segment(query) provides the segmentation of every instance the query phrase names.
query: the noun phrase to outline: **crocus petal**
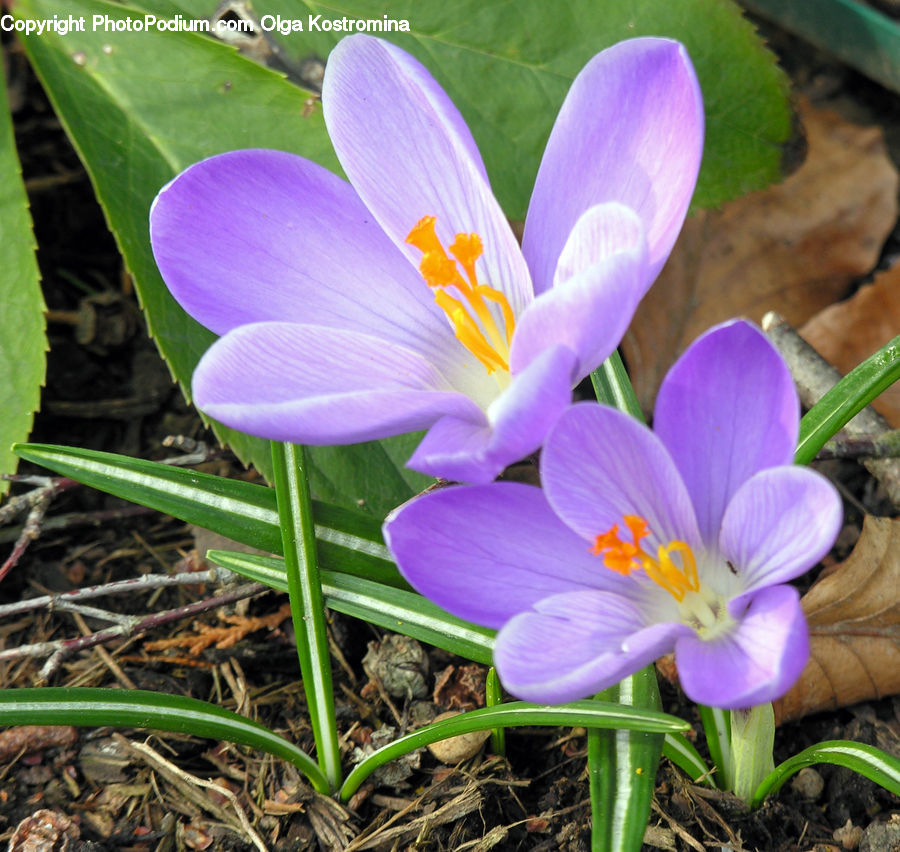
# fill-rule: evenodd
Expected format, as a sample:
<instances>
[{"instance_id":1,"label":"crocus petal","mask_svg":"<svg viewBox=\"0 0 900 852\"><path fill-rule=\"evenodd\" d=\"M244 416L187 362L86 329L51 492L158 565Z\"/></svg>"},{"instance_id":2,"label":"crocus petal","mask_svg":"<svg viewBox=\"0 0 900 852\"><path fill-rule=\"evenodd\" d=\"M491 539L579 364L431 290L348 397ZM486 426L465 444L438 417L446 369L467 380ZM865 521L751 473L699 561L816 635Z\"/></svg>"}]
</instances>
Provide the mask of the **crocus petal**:
<instances>
[{"instance_id":1,"label":"crocus petal","mask_svg":"<svg viewBox=\"0 0 900 852\"><path fill-rule=\"evenodd\" d=\"M741 587L747 592L793 579L817 563L830 549L840 530L842 519L841 500L836 490L823 476L809 469L793 466L772 468L756 474L739 488L725 511L720 536L720 553L734 565Z\"/></svg>"},{"instance_id":2,"label":"crocus petal","mask_svg":"<svg viewBox=\"0 0 900 852\"><path fill-rule=\"evenodd\" d=\"M415 499L391 513L384 527L385 538L403 575L417 590L449 612L482 625L498 628L514 615L526 610L542 599L562 591L584 591L596 586L596 561L582 539L570 531L553 513L538 487L505 482L482 486L444 488ZM609 578L608 583L612 587L616 578Z\"/></svg>"},{"instance_id":3,"label":"crocus petal","mask_svg":"<svg viewBox=\"0 0 900 852\"><path fill-rule=\"evenodd\" d=\"M558 259L569 234L582 213L595 204L615 200L635 210L643 221L650 249L648 284L656 277L670 251L684 219L694 188L702 153L704 123L701 93L685 47L673 41L656 38L640 38L620 42L594 57L576 77L556 121L539 170L526 221L522 247L538 294L551 286Z\"/></svg>"},{"instance_id":4,"label":"crocus petal","mask_svg":"<svg viewBox=\"0 0 900 852\"><path fill-rule=\"evenodd\" d=\"M556 704L584 698L615 683L671 650L677 638L691 629L679 623L669 623L647 626L641 608L626 597L603 591L591 590L560 593L537 603L533 610L515 616L500 631L496 640L494 658L498 674L506 689L517 697L534 702Z\"/></svg>"},{"instance_id":5,"label":"crocus petal","mask_svg":"<svg viewBox=\"0 0 900 852\"><path fill-rule=\"evenodd\" d=\"M470 141L462 134L458 114L449 112L445 100L436 96L437 83L422 84L428 73L420 66L413 66L398 48L361 33L341 40L329 56L323 88L323 107L331 141L349 179L380 225L417 266L422 254L404 241L421 216L437 216L436 231L446 248L458 232L477 233L483 239L484 255L478 262L479 279L504 292L517 315L533 296L528 271L512 232L487 183L481 161L473 159Z\"/></svg>"},{"instance_id":6,"label":"crocus petal","mask_svg":"<svg viewBox=\"0 0 900 852\"><path fill-rule=\"evenodd\" d=\"M560 259L555 286L544 293L524 311L516 327L511 352L512 372L518 372L548 345L563 344L575 351L579 358L575 379L580 379L605 360L618 344L627 329L638 302L644 292L646 277L646 247L641 222L632 211L618 204L605 204L592 208L583 215L574 229Z\"/></svg>"},{"instance_id":7,"label":"crocus petal","mask_svg":"<svg viewBox=\"0 0 900 852\"><path fill-rule=\"evenodd\" d=\"M359 333L288 323L259 323L239 327L217 341L203 357L194 374L193 391L196 404L204 412L231 427L274 440L314 444L350 443L424 429L446 414L483 420L483 412L467 397L454 391L429 362L408 349Z\"/></svg>"},{"instance_id":8,"label":"crocus petal","mask_svg":"<svg viewBox=\"0 0 900 852\"><path fill-rule=\"evenodd\" d=\"M421 277L377 225L350 185L325 169L296 155L269 150L244 150L216 156L191 166L160 191L151 211L151 237L155 258L170 291L189 314L219 335L247 322L288 321L363 331L429 354L434 361L455 344L451 329Z\"/></svg>"},{"instance_id":9,"label":"crocus petal","mask_svg":"<svg viewBox=\"0 0 900 852\"><path fill-rule=\"evenodd\" d=\"M451 415L436 423L422 441L408 463L409 467L428 474L462 482L485 483L492 481L505 467L533 453L541 446L548 431L571 402L571 391L576 363L575 353L563 346L551 346L534 359L524 371L513 377L512 383L488 408L488 425L477 424L472 418L462 419Z\"/></svg>"},{"instance_id":10,"label":"crocus petal","mask_svg":"<svg viewBox=\"0 0 900 852\"><path fill-rule=\"evenodd\" d=\"M542 480L547 497L556 512L571 528L590 541L616 524L621 530L623 515L637 515L647 520L650 533L648 543L654 547L678 539L692 547L700 541L688 493L670 457L657 437L633 418L612 408L591 403L574 405L563 414L547 438L541 460Z\"/></svg>"},{"instance_id":11,"label":"crocus petal","mask_svg":"<svg viewBox=\"0 0 900 852\"><path fill-rule=\"evenodd\" d=\"M747 610L734 630L711 641L705 641L695 634L678 639L675 652L680 681L687 696L697 703L728 709L744 708L771 701L783 695L798 678L809 655L808 631L797 591L789 586L774 586L762 590L753 597Z\"/></svg>"},{"instance_id":12,"label":"crocus petal","mask_svg":"<svg viewBox=\"0 0 900 852\"><path fill-rule=\"evenodd\" d=\"M743 321L733 321L713 328L693 343L672 368L662 383L655 406L654 428L674 460L691 495L704 541L714 547L725 510L738 488L755 473L768 467L791 464L796 445L799 421L799 401L788 369L775 348L755 326Z\"/></svg>"}]
</instances>

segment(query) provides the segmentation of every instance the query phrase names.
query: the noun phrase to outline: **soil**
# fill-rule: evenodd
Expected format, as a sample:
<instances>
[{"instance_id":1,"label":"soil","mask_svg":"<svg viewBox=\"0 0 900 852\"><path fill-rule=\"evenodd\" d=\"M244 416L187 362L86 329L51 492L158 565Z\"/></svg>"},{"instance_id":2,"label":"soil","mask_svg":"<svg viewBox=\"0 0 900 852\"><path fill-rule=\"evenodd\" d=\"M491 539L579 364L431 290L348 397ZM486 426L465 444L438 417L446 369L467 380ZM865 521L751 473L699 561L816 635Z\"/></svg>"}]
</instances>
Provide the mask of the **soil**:
<instances>
[{"instance_id":1,"label":"soil","mask_svg":"<svg viewBox=\"0 0 900 852\"><path fill-rule=\"evenodd\" d=\"M0 830L13 849L132 850L218 849L324 850L339 849L514 850L580 852L590 847L584 730L538 728L508 730L505 758L485 750L453 766L444 765L427 751L391 765L365 785L346 808L314 793L291 766L243 748L190 737L111 729L14 729L0 733ZM195 413L185 404L147 337L131 286L80 163L15 44L4 45L19 148L32 207L49 318L50 347L47 381L32 440L100 449L159 460L173 454L161 444L167 434L210 441ZM291 630L280 596L269 592L133 638L70 655L50 674L47 683L147 689L195 696L247 714L313 751ZM645 850L900 850L900 800L847 770L826 766L806 771L757 812L749 813L733 798L694 784L663 760ZM194 532L178 521L149 512L108 520L122 502L79 486L55 497L42 530L0 588L2 602L160 571L180 572L199 565ZM424 649L413 684L392 695L368 652L391 640L370 625L334 614L330 623L339 723L347 761L391 730L406 729L421 715L482 705L484 669L432 649ZM767 30L799 90L863 123L882 123L896 162L900 163L900 99L787 36ZM900 757L900 700L889 698L813 717L778 729L776 762L826 738L867 741ZM2 649L80 635L106 625L90 618L43 610L0 623ZM860 529L861 511L889 512L878 490L854 462L831 466L852 498L841 545L846 552ZM206 599L214 592L199 583L139 597L100 599L97 606L142 615ZM44 657L0 662L0 683L7 688L40 684ZM696 712L674 685L662 679L664 709L694 722L697 748L704 749ZM249 476L227 453L212 453L199 468L226 475ZM223 628L224 647L177 641L166 649L152 644L161 640L196 637L210 627ZM885 245L885 265L900 254L900 230ZM0 530L14 541L22 526ZM210 779L228 792L203 786Z\"/></svg>"}]
</instances>

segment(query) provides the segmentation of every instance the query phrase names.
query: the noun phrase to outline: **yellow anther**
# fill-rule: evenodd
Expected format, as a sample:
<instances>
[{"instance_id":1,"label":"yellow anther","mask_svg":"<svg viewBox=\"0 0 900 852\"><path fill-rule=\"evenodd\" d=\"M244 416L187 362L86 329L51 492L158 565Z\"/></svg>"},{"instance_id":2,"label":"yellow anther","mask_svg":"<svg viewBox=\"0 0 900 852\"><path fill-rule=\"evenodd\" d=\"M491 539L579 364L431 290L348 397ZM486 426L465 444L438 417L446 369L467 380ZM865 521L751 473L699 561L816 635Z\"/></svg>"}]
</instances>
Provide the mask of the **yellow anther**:
<instances>
[{"instance_id":1,"label":"yellow anther","mask_svg":"<svg viewBox=\"0 0 900 852\"><path fill-rule=\"evenodd\" d=\"M435 225L436 217L432 216L425 216L420 219L408 235L406 241L426 254L434 252L446 256L435 232Z\"/></svg>"},{"instance_id":2,"label":"yellow anther","mask_svg":"<svg viewBox=\"0 0 900 852\"><path fill-rule=\"evenodd\" d=\"M432 288L457 285L460 277L455 263L444 255L436 252L427 252L422 258L419 269L426 283Z\"/></svg>"},{"instance_id":3,"label":"yellow anther","mask_svg":"<svg viewBox=\"0 0 900 852\"><path fill-rule=\"evenodd\" d=\"M449 249L454 259L450 258L435 233L435 216L424 216L411 231L406 241L424 253L419 268L427 285L435 290L435 300L449 318L457 338L485 367L490 374L496 370L509 371L509 351L515 326L515 317L506 297L502 292L487 285L478 283L475 264L483 252L482 240L477 233L457 233ZM488 302L499 306L504 326L502 333ZM453 296L441 288L454 288ZM465 277L460 273L457 264L462 267Z\"/></svg>"},{"instance_id":4,"label":"yellow anther","mask_svg":"<svg viewBox=\"0 0 900 852\"><path fill-rule=\"evenodd\" d=\"M464 269L472 287L476 287L475 261L483 254L483 245L480 237L477 233L464 234L460 233L456 235L454 242L449 246L449 251Z\"/></svg>"},{"instance_id":5,"label":"yellow anther","mask_svg":"<svg viewBox=\"0 0 900 852\"><path fill-rule=\"evenodd\" d=\"M617 525L596 537L591 553L604 556L604 566L627 577L633 571L643 569L649 578L672 595L680 603L688 591L699 592L700 585L694 556L689 546L682 541L674 540L658 547L655 559L640 547L641 541L649 535L646 520L638 516L626 515L623 519L632 537L631 543L620 539ZM676 565L672 558L673 553L679 553L681 566Z\"/></svg>"}]
</instances>

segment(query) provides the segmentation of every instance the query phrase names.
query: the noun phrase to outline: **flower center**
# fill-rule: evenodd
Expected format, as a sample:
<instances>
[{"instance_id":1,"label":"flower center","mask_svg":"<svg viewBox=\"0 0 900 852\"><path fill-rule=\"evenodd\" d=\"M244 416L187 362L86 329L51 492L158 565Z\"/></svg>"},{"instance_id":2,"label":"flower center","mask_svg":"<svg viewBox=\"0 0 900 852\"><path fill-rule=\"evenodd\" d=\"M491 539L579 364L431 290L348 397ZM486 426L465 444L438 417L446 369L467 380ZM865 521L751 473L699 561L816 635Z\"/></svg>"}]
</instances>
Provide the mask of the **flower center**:
<instances>
[{"instance_id":1,"label":"flower center","mask_svg":"<svg viewBox=\"0 0 900 852\"><path fill-rule=\"evenodd\" d=\"M515 326L514 314L504 294L488 285L478 283L474 262L483 254L482 241L478 234L456 234L454 241L449 247L450 258L435 233L435 216L426 216L421 219L407 236L406 241L424 253L419 268L427 285L433 289L436 303L445 312L453 327L457 338L484 366L489 374L497 370L509 373L509 350ZM487 302L498 305L504 319L502 333Z\"/></svg>"},{"instance_id":2,"label":"flower center","mask_svg":"<svg viewBox=\"0 0 900 852\"><path fill-rule=\"evenodd\" d=\"M591 551L594 555L602 555L606 567L624 576L643 569L647 576L676 599L681 620L695 629L704 639L709 640L729 630L735 624L728 612L725 599L700 582L693 552L685 542L676 539L659 546L655 558L641 548L641 541L649 535L647 521L640 516L624 515L623 521L631 536L631 541L625 541L620 537L618 525L597 536ZM677 554L678 565L672 554Z\"/></svg>"},{"instance_id":3,"label":"flower center","mask_svg":"<svg viewBox=\"0 0 900 852\"><path fill-rule=\"evenodd\" d=\"M594 555L603 555L605 567L625 576L643 568L647 576L668 592L679 602L684 600L686 593L700 591L700 586L694 556L689 546L682 541L674 540L658 547L655 558L642 549L640 542L649 535L646 519L633 515L625 515L623 520L631 535L631 543L620 539L618 525L597 536L591 551ZM679 554L680 567L672 558L673 553Z\"/></svg>"}]
</instances>

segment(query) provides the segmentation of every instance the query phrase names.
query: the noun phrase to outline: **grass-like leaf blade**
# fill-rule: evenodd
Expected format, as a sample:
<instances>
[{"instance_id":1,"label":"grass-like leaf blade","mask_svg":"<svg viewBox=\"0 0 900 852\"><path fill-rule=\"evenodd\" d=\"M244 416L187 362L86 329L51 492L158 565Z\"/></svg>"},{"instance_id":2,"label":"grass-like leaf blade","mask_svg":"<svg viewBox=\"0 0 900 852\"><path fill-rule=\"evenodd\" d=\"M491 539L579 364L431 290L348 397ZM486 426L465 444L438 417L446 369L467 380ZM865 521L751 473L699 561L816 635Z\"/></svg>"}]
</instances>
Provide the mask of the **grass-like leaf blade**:
<instances>
[{"instance_id":1,"label":"grass-like leaf blade","mask_svg":"<svg viewBox=\"0 0 900 852\"><path fill-rule=\"evenodd\" d=\"M880 785L895 795L900 795L900 760L873 746L850 741L835 740L823 742L808 748L780 764L760 784L749 803L752 809L759 807L768 795L775 793L794 774L805 767L821 763L838 765L855 771Z\"/></svg>"},{"instance_id":2,"label":"grass-like leaf blade","mask_svg":"<svg viewBox=\"0 0 900 852\"><path fill-rule=\"evenodd\" d=\"M590 793L592 805L592 852L636 852L641 848L645 829L647 825L664 738L659 730L615 726L615 731L605 726L588 727L588 764ZM623 711L658 712L660 701L655 668L650 665L599 694L602 700L613 702Z\"/></svg>"},{"instance_id":3,"label":"grass-like leaf blade","mask_svg":"<svg viewBox=\"0 0 900 852\"><path fill-rule=\"evenodd\" d=\"M134 727L177 732L250 746L288 761L304 773L318 792L327 793L330 786L316 763L304 752L277 734L258 723L213 704L188 697L147 691L78 687L0 689L0 725L21 725L25 724Z\"/></svg>"},{"instance_id":4,"label":"grass-like leaf blade","mask_svg":"<svg viewBox=\"0 0 900 852\"><path fill-rule=\"evenodd\" d=\"M658 734L684 731L690 727L686 722L661 712L637 707L627 707L605 701L583 700L556 707L520 702L513 702L492 708L483 708L465 713L432 724L406 735L383 747L358 764L347 777L340 791L342 800L348 799L371 772L383 764L415 749L440 740L466 733L497 728L543 725L583 726L588 728L623 729Z\"/></svg>"},{"instance_id":5,"label":"grass-like leaf blade","mask_svg":"<svg viewBox=\"0 0 900 852\"><path fill-rule=\"evenodd\" d=\"M795 459L796 464L809 464L825 443L862 409L900 378L900 336L898 336L860 364L844 377L813 406L801 420L799 436Z\"/></svg>"},{"instance_id":6,"label":"grass-like leaf blade","mask_svg":"<svg viewBox=\"0 0 900 852\"><path fill-rule=\"evenodd\" d=\"M670 733L665 735L663 746L663 755L687 774L689 778L696 783L700 781L708 786L715 788L716 786L709 768L695 747L684 735L677 733Z\"/></svg>"},{"instance_id":7,"label":"grass-like leaf blade","mask_svg":"<svg viewBox=\"0 0 900 852\"><path fill-rule=\"evenodd\" d=\"M117 454L46 444L16 444L13 451L23 458L102 491L160 511L190 523L209 529L235 541L272 553L282 553L282 542L274 490L268 487ZM378 521L343 508L314 501L318 557L323 567L365 577L385 583L406 587L383 542Z\"/></svg>"},{"instance_id":8,"label":"grass-like leaf blade","mask_svg":"<svg viewBox=\"0 0 900 852\"><path fill-rule=\"evenodd\" d=\"M470 623L451 615L419 594L335 571L322 570L321 577L326 606L338 611L419 640L446 651L486 665L491 665L495 631ZM286 592L288 588L283 563L277 558L234 552L208 551L208 559L245 577L265 584L277 590Z\"/></svg>"}]
</instances>

